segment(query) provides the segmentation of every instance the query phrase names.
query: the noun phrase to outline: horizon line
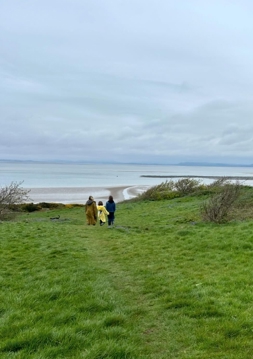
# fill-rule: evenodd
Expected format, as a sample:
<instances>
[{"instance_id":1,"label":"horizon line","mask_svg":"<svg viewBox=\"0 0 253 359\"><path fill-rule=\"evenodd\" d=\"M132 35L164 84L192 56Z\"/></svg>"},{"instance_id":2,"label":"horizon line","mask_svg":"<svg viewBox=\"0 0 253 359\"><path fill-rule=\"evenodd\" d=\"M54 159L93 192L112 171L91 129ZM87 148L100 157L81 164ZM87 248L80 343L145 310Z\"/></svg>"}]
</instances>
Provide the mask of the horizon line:
<instances>
[{"instance_id":1,"label":"horizon line","mask_svg":"<svg viewBox=\"0 0 253 359\"><path fill-rule=\"evenodd\" d=\"M174 163L148 162L150 163L144 162L133 162L111 161L94 161L72 160L60 160L56 159L52 160L33 160L11 159L0 159L0 162L12 162L37 163L53 163L80 164L112 164L133 165L153 165L176 166L207 166L230 167L253 167L253 164L243 164L233 163L235 164L227 163L212 162L198 161L190 161Z\"/></svg>"}]
</instances>

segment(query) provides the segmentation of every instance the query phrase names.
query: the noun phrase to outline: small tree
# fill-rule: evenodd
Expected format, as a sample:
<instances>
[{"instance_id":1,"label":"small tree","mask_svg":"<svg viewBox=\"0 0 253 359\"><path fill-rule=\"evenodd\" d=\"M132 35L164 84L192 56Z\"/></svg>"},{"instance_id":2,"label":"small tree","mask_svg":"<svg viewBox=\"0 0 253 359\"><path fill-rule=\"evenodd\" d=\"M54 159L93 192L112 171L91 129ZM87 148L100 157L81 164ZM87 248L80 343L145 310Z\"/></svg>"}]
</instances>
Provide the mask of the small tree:
<instances>
[{"instance_id":1,"label":"small tree","mask_svg":"<svg viewBox=\"0 0 253 359\"><path fill-rule=\"evenodd\" d=\"M241 185L238 181L234 184L226 182L226 184L222 180L222 184L218 192L213 195L210 199L202 204L201 209L202 216L204 220L219 223L226 221L229 213L234 209L234 205L240 194Z\"/></svg>"},{"instance_id":2,"label":"small tree","mask_svg":"<svg viewBox=\"0 0 253 359\"><path fill-rule=\"evenodd\" d=\"M7 186L3 187L0 188L0 220L6 219L6 218L10 216L13 212L11 209L11 206L16 204L20 204L28 200L29 199L29 195L30 190L22 188L21 186L23 182L11 182L11 184Z\"/></svg>"}]
</instances>

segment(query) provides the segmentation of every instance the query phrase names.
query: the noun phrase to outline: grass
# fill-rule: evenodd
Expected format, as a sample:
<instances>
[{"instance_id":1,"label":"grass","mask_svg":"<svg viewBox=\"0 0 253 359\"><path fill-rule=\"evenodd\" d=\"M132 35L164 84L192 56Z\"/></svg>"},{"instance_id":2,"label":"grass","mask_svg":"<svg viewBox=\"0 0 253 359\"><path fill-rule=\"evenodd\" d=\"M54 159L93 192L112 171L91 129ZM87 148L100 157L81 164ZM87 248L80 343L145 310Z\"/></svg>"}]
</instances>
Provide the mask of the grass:
<instances>
[{"instance_id":1,"label":"grass","mask_svg":"<svg viewBox=\"0 0 253 359\"><path fill-rule=\"evenodd\" d=\"M86 226L83 208L58 209L24 214L12 222L0 223L0 287L0 358L29 359L74 358L97 359L116 358L179 359L243 359L252 358L253 313L252 270L253 238L253 219L236 220L220 225L202 222L199 215L199 205L203 198L194 196L156 202L127 202L118 204L115 228ZM53 221L49 219L61 214L60 220Z\"/></svg>"}]
</instances>

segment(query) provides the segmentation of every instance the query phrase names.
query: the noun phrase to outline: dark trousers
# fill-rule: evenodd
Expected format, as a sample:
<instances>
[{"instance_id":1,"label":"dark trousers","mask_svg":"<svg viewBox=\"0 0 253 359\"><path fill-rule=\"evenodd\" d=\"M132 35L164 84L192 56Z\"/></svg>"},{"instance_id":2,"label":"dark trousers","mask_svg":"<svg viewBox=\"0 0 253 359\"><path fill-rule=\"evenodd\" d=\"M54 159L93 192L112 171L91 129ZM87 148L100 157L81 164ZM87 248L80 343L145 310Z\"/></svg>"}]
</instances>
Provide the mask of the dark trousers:
<instances>
[{"instance_id":1,"label":"dark trousers","mask_svg":"<svg viewBox=\"0 0 253 359\"><path fill-rule=\"evenodd\" d=\"M114 219L115 217L114 212L109 212L108 219L108 225L112 225L114 223Z\"/></svg>"}]
</instances>

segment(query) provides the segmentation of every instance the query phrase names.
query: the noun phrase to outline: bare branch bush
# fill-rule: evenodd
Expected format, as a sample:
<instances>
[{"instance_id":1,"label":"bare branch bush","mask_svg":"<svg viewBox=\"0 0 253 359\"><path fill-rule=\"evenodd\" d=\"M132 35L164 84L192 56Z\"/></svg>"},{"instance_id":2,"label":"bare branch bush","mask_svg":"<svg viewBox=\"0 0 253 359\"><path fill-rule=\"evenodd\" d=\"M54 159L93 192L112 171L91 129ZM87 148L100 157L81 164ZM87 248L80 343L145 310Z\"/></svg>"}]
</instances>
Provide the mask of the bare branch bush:
<instances>
[{"instance_id":1,"label":"bare branch bush","mask_svg":"<svg viewBox=\"0 0 253 359\"><path fill-rule=\"evenodd\" d=\"M23 182L11 182L11 184L0 188L0 220L3 220L10 217L10 216L14 214L13 210L11 208L12 205L20 204L25 202L30 199L29 198L29 194L30 190L22 188L21 186Z\"/></svg>"},{"instance_id":2,"label":"bare branch bush","mask_svg":"<svg viewBox=\"0 0 253 359\"><path fill-rule=\"evenodd\" d=\"M216 223L220 223L224 222L228 219L228 215L232 212L235 206L235 202L239 197L242 186L239 182L233 183L227 181L221 181L220 183L220 187L215 194L211 196L209 200L205 201L200 208L202 216L205 221L215 222ZM219 187L216 182L216 188Z\"/></svg>"},{"instance_id":3,"label":"bare branch bush","mask_svg":"<svg viewBox=\"0 0 253 359\"><path fill-rule=\"evenodd\" d=\"M217 179L208 185L209 188L215 190L220 190L223 186L231 184L231 182L226 176L222 176L224 177L221 177Z\"/></svg>"}]
</instances>

